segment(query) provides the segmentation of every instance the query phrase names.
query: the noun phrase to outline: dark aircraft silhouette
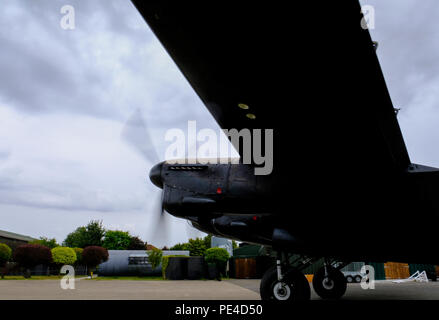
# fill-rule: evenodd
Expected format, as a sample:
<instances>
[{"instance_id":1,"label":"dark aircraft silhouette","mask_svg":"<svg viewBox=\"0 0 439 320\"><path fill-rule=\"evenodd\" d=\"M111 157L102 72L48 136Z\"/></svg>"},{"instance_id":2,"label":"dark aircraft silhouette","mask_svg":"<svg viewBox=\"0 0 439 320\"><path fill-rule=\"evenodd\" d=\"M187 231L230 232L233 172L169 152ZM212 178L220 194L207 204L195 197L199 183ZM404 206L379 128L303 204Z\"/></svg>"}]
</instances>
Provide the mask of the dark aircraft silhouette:
<instances>
[{"instance_id":1,"label":"dark aircraft silhouette","mask_svg":"<svg viewBox=\"0 0 439 320\"><path fill-rule=\"evenodd\" d=\"M411 163L375 51L376 44L372 41L368 30L363 28L361 8L357 1L296 1L293 6L283 1L268 2L215 0L205 1L133 0L134 4L222 129L274 129L273 170L270 175L255 175L256 160L246 164L158 163L150 172L151 181L163 190L163 208L172 215L190 220L198 230L225 237L270 246L277 252L278 266L267 271L261 282L261 298L290 301L310 299L310 288L301 270L323 256L326 264L314 275L313 288L323 298L340 298L346 291L346 282L339 269L353 261L392 261L439 264L439 253L436 248L438 212L439 169ZM291 254L300 254L302 263L294 267L289 258ZM237 150L243 158L243 145Z\"/></svg>"}]
</instances>

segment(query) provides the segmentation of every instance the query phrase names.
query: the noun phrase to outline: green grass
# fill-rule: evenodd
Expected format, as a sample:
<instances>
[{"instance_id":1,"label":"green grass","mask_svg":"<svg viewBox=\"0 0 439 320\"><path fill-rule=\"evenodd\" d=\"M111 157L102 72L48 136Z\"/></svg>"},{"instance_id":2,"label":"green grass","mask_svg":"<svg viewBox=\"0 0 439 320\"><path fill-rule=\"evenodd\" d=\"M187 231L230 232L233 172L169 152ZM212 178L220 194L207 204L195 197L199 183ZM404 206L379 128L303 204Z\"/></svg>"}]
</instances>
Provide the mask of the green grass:
<instances>
[{"instance_id":1,"label":"green grass","mask_svg":"<svg viewBox=\"0 0 439 320\"><path fill-rule=\"evenodd\" d=\"M145 281L152 281L165 280L160 276L143 276L145 277L137 276L98 276L98 277L91 279L86 279L89 280L101 281L106 280L129 280L140 281L138 280ZM220 279L224 280L228 280L230 278L228 277L223 277ZM203 280L207 281L208 279L203 278L199 280Z\"/></svg>"},{"instance_id":2,"label":"green grass","mask_svg":"<svg viewBox=\"0 0 439 320\"><path fill-rule=\"evenodd\" d=\"M32 276L32 277L27 279L22 276L19 275L15 276L5 276L4 279L1 279L0 277L0 281L3 280L57 280L62 279L63 276L52 275L50 276Z\"/></svg>"},{"instance_id":3,"label":"green grass","mask_svg":"<svg viewBox=\"0 0 439 320\"><path fill-rule=\"evenodd\" d=\"M150 280L163 280L163 278L159 276L154 277L152 276L147 276L143 277L137 276L103 276L99 277L98 275L98 277L91 279L86 279L89 280L101 281L104 280L134 280L136 281L141 280L145 281ZM59 276L55 275L47 276L32 276L31 278L27 279L22 276L18 275L19 276L4 276L6 277L2 280L61 280L64 275ZM84 275L77 275L76 278L82 278L87 277Z\"/></svg>"},{"instance_id":4,"label":"green grass","mask_svg":"<svg viewBox=\"0 0 439 320\"><path fill-rule=\"evenodd\" d=\"M86 279L89 280L97 281L110 280L127 280L140 281L138 280L147 281L151 281L151 280L155 281L159 280L163 280L164 279L160 276L143 276L145 277L139 276L98 276L98 277L91 279Z\"/></svg>"},{"instance_id":5,"label":"green grass","mask_svg":"<svg viewBox=\"0 0 439 320\"><path fill-rule=\"evenodd\" d=\"M145 277L139 276L99 276L92 279L85 279L88 280L98 281L115 280L121 280L142 281L154 281L165 280L160 276L143 276ZM22 276L18 275L19 276L5 276L5 278L0 280L56 280L60 280L65 275L37 276L32 276L31 278L27 279ZM76 278L82 278L87 277L84 275L77 275ZM221 280L228 280L228 277L222 277ZM208 279L203 278L202 280L208 281Z\"/></svg>"}]
</instances>

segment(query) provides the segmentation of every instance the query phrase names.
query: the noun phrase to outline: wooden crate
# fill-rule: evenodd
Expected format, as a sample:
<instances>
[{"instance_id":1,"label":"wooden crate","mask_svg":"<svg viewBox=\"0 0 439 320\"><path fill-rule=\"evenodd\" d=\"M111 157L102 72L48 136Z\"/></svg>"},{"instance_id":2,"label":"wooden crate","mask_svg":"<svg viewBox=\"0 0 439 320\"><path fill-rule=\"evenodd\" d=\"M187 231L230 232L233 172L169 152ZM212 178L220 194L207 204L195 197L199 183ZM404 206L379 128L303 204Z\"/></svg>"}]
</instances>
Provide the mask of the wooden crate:
<instances>
[{"instance_id":1,"label":"wooden crate","mask_svg":"<svg viewBox=\"0 0 439 320\"><path fill-rule=\"evenodd\" d=\"M409 266L409 265L405 263L388 262L384 264L386 279L386 280L395 279L405 279L410 277Z\"/></svg>"},{"instance_id":2,"label":"wooden crate","mask_svg":"<svg viewBox=\"0 0 439 320\"><path fill-rule=\"evenodd\" d=\"M257 276L256 258L236 258L235 261L235 278L242 279L247 279L256 278Z\"/></svg>"},{"instance_id":3,"label":"wooden crate","mask_svg":"<svg viewBox=\"0 0 439 320\"><path fill-rule=\"evenodd\" d=\"M439 278L439 265L437 265L435 266L436 270L436 274Z\"/></svg>"}]
</instances>

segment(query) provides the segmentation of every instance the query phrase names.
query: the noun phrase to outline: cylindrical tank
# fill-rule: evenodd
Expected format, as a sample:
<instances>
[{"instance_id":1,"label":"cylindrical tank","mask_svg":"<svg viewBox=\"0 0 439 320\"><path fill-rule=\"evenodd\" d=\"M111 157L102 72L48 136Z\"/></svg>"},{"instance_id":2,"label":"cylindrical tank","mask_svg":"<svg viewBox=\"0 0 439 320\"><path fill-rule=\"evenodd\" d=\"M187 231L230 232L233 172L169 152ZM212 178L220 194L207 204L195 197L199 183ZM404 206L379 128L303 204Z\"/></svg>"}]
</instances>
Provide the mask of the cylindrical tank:
<instances>
[{"instance_id":1,"label":"cylindrical tank","mask_svg":"<svg viewBox=\"0 0 439 320\"><path fill-rule=\"evenodd\" d=\"M161 276L161 265L154 269L153 270L148 260L148 251L142 250L108 250L109 254L109 260L101 264L100 264L97 271L99 275L108 276L126 276L130 275L139 276ZM188 251L170 251L163 251L163 256L170 255L189 255Z\"/></svg>"},{"instance_id":2,"label":"cylindrical tank","mask_svg":"<svg viewBox=\"0 0 439 320\"><path fill-rule=\"evenodd\" d=\"M193 280L202 279L205 275L206 268L205 264L204 257L193 256L193 257L188 258L187 263L187 275L188 279Z\"/></svg>"},{"instance_id":3,"label":"cylindrical tank","mask_svg":"<svg viewBox=\"0 0 439 320\"><path fill-rule=\"evenodd\" d=\"M169 260L168 265L166 269L166 279L173 280L182 280L187 278L187 267L188 259L190 258L184 257L170 257Z\"/></svg>"},{"instance_id":4,"label":"cylindrical tank","mask_svg":"<svg viewBox=\"0 0 439 320\"><path fill-rule=\"evenodd\" d=\"M208 279L212 280L217 279L219 278L220 272L218 269L217 265L214 263L208 263L207 267L207 271Z\"/></svg>"}]
</instances>

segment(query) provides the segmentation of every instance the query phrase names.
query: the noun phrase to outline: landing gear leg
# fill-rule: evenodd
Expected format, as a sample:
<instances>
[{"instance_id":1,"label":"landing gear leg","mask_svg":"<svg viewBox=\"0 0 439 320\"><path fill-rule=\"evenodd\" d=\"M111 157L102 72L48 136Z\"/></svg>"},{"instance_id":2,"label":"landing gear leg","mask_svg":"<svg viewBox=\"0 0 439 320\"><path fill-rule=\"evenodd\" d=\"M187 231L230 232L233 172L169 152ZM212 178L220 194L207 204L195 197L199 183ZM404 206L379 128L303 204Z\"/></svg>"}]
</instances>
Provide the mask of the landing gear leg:
<instances>
[{"instance_id":1,"label":"landing gear leg","mask_svg":"<svg viewBox=\"0 0 439 320\"><path fill-rule=\"evenodd\" d=\"M286 255L279 252L277 259L276 266L266 271L261 281L260 288L260 292L262 300L273 300L289 302L296 301L305 301L310 299L310 287L308 281L304 275L296 268L291 267L288 262Z\"/></svg>"},{"instance_id":2,"label":"landing gear leg","mask_svg":"<svg viewBox=\"0 0 439 320\"><path fill-rule=\"evenodd\" d=\"M343 274L339 269L332 266L329 259L325 259L325 264L315 273L312 281L314 290L322 299L329 299L336 300L341 298L345 293L347 288L347 284L346 279Z\"/></svg>"}]
</instances>

